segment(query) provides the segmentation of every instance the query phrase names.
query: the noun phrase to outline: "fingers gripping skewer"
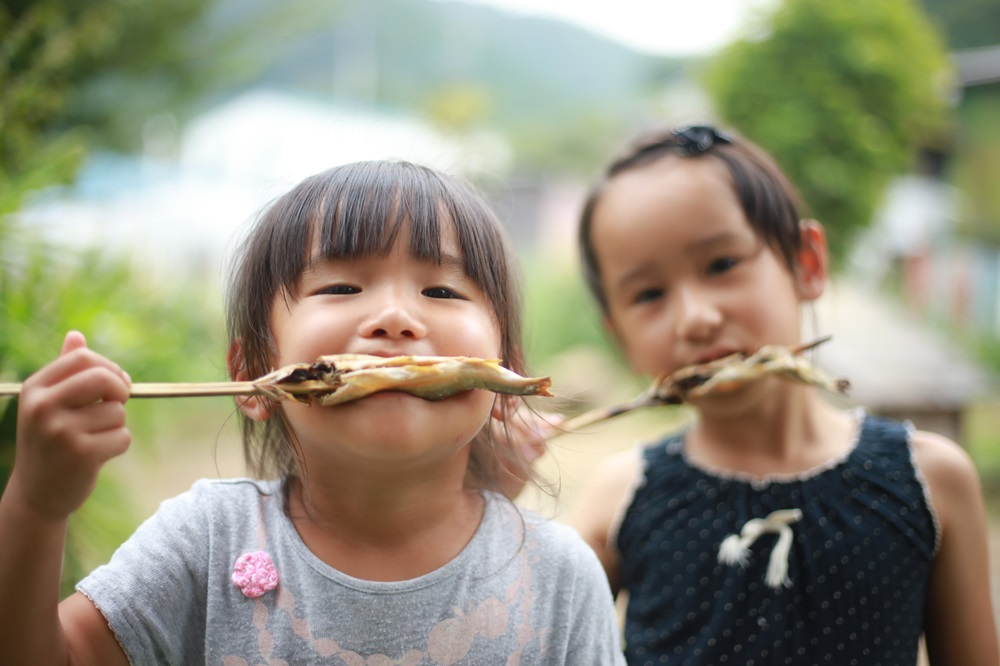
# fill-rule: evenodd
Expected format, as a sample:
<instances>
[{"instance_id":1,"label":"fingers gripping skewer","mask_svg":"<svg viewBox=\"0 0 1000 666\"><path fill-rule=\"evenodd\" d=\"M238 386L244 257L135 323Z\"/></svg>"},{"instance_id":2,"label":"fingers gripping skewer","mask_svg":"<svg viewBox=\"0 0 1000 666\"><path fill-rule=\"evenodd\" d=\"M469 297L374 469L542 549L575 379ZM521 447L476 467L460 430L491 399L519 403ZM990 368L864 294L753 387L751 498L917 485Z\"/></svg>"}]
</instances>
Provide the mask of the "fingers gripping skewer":
<instances>
[{"instance_id":1,"label":"fingers gripping skewer","mask_svg":"<svg viewBox=\"0 0 1000 666\"><path fill-rule=\"evenodd\" d=\"M829 340L831 336L826 336L794 347L775 345L764 346L750 356L738 353L703 364L688 366L668 375L657 378L647 390L631 400L612 407L594 409L563 423L553 436L582 428L643 407L680 404L691 398L703 397L713 392L728 390L772 374L823 388L834 393L845 394L850 385L846 379L833 379L806 359L802 353Z\"/></svg>"},{"instance_id":2,"label":"fingers gripping skewer","mask_svg":"<svg viewBox=\"0 0 1000 666\"><path fill-rule=\"evenodd\" d=\"M328 406L356 400L378 392L389 391L405 392L429 400L440 400L468 390L482 389L504 394L550 396L551 381L548 377L526 378L500 365L499 360L468 357L404 356L390 358L356 354L321 356L314 362L289 365L274 371L254 381L240 382L174 383L134 383L131 388L130 397L174 397L262 395L274 398ZM0 396L19 396L22 386L18 383L0 383Z\"/></svg>"}]
</instances>

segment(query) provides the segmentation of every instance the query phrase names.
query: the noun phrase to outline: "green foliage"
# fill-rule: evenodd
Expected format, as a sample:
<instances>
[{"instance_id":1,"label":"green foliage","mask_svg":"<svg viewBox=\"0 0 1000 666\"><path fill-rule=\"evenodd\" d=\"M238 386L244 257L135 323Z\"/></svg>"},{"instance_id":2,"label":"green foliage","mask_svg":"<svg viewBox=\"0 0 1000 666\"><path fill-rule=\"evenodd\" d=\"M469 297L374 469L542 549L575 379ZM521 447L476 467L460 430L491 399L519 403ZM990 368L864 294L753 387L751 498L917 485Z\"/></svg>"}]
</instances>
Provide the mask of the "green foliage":
<instances>
[{"instance_id":1,"label":"green foliage","mask_svg":"<svg viewBox=\"0 0 1000 666\"><path fill-rule=\"evenodd\" d=\"M535 257L526 261L526 275L531 276L525 288L525 344L531 366L540 365L567 350L577 346L588 346L604 351L610 356L620 356L608 338L601 325L601 316L577 271L558 261L553 262L549 257Z\"/></svg>"},{"instance_id":2,"label":"green foliage","mask_svg":"<svg viewBox=\"0 0 1000 666\"><path fill-rule=\"evenodd\" d=\"M491 91L483 85L472 82L453 82L431 91L427 95L423 106L425 116L435 125L447 131L462 133L481 127L492 114L495 103Z\"/></svg>"},{"instance_id":3,"label":"green foliage","mask_svg":"<svg viewBox=\"0 0 1000 666\"><path fill-rule=\"evenodd\" d=\"M783 0L763 22L760 38L739 40L719 53L707 72L707 86L724 121L772 153L802 193L812 213L826 225L834 259L842 258L857 230L867 224L888 181L909 166L919 146L937 146L943 139L946 123L948 71L942 42L913 0L874 3L869 0Z\"/></svg>"},{"instance_id":4,"label":"green foliage","mask_svg":"<svg viewBox=\"0 0 1000 666\"><path fill-rule=\"evenodd\" d=\"M527 123L511 127L507 133L519 169L524 172L571 174L590 178L616 146L615 138L627 134L622 121L609 114L595 110L580 109L560 122L550 125Z\"/></svg>"},{"instance_id":5,"label":"green foliage","mask_svg":"<svg viewBox=\"0 0 1000 666\"><path fill-rule=\"evenodd\" d=\"M71 182L90 145L134 147L140 143L143 125L151 115L183 108L209 79L199 32L193 28L212 5L212 0L21 0L0 4L0 139L0 380L20 381L58 354L64 332L72 327L85 333L92 347L121 363L136 379L148 375L147 381L198 380L197 368L221 368L222 362L208 363L209 347L222 348L204 325L207 304L197 300L198 288L168 295L140 281L126 260L95 251L68 257L66 249L45 245L15 224L13 214L31 192L53 185ZM84 571L107 558L135 526L135 517L118 481L103 473L91 499L71 520L65 557L63 590L66 594ZM17 401L0 400L0 487L5 486L13 460ZM138 449L157 425L151 413L140 406L129 406L129 417ZM217 371L205 379L220 379Z\"/></svg>"},{"instance_id":6,"label":"green foliage","mask_svg":"<svg viewBox=\"0 0 1000 666\"><path fill-rule=\"evenodd\" d=\"M1000 245L1000 188L996 187L1000 180L1000 124L996 123L1000 115L1000 83L968 90L959 111L963 131L956 139L952 172L953 183L964 193L960 200L959 226L962 232Z\"/></svg>"},{"instance_id":7,"label":"green foliage","mask_svg":"<svg viewBox=\"0 0 1000 666\"><path fill-rule=\"evenodd\" d=\"M182 291L180 300L141 283L125 260L92 251L77 257L28 238L24 232L9 225L0 241L0 381L20 381L56 356L67 329L81 330L88 338L88 345L118 362L138 381L216 381L224 378L221 358L222 340L205 322L222 320L209 303L200 301L202 291L192 288ZM62 588L66 595L87 570L106 559L136 526L137 520L120 481L105 473L87 504L72 517L67 541ZM17 402L9 398L0 400L0 487L4 486L13 460ZM129 421L136 449L150 442L160 423L148 405L129 404Z\"/></svg>"},{"instance_id":8,"label":"green foliage","mask_svg":"<svg viewBox=\"0 0 1000 666\"><path fill-rule=\"evenodd\" d=\"M212 5L212 0L22 0L0 3L0 115L0 215L14 210L25 193L48 184L70 182L89 143L97 142L119 148L134 148L141 140L142 126L151 115L179 108L203 91L212 70L206 65L205 50L209 46L193 28Z\"/></svg>"},{"instance_id":9,"label":"green foliage","mask_svg":"<svg viewBox=\"0 0 1000 666\"><path fill-rule=\"evenodd\" d=\"M962 423L968 450L974 461L980 476L984 492L994 512L1000 510L1000 398L994 397L971 405L967 411Z\"/></svg>"}]
</instances>

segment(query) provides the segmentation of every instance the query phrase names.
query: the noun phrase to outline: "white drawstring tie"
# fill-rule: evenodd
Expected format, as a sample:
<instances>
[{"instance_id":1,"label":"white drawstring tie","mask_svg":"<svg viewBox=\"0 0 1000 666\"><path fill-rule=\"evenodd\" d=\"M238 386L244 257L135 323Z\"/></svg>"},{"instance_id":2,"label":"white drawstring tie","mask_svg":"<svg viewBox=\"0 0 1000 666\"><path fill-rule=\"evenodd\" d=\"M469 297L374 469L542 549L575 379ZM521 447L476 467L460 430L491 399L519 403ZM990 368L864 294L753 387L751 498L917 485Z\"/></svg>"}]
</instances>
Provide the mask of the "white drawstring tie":
<instances>
[{"instance_id":1,"label":"white drawstring tie","mask_svg":"<svg viewBox=\"0 0 1000 666\"><path fill-rule=\"evenodd\" d=\"M768 533L778 533L777 542L772 549L765 578L766 584L773 589L781 586L790 587L791 582L788 576L788 560L793 539L793 533L790 524L801 520L802 512L798 509L786 509L772 512L765 519L757 518L747 521L739 533L730 535L724 539L719 548L718 561L724 564L746 566L750 552L750 548L759 536Z\"/></svg>"}]
</instances>

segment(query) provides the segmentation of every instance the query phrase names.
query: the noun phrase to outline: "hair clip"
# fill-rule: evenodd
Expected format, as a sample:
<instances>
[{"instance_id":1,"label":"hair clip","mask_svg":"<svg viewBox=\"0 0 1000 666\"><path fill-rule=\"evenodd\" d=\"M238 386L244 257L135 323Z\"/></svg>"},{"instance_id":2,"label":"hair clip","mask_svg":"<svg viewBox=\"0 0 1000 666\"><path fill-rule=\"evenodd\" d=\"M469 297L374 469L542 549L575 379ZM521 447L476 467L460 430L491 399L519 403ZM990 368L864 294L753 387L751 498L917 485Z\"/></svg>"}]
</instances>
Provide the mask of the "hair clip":
<instances>
[{"instance_id":1,"label":"hair clip","mask_svg":"<svg viewBox=\"0 0 1000 666\"><path fill-rule=\"evenodd\" d=\"M709 125L683 125L671 131L677 145L685 156L693 156L703 154L717 144L732 144L733 142L729 135Z\"/></svg>"}]
</instances>

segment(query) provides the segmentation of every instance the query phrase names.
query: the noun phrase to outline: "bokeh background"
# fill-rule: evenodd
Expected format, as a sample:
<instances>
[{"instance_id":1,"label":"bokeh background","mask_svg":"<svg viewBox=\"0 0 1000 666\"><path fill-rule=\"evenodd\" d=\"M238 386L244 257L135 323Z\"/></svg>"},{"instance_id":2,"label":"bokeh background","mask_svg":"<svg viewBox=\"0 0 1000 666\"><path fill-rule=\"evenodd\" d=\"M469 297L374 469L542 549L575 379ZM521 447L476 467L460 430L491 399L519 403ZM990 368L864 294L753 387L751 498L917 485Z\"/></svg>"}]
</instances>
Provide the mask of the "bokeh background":
<instances>
[{"instance_id":1,"label":"bokeh background","mask_svg":"<svg viewBox=\"0 0 1000 666\"><path fill-rule=\"evenodd\" d=\"M487 193L505 222L524 262L529 363L554 379L559 398L542 407L570 414L630 397L644 387L608 343L578 275L573 232L584 194L605 161L641 130L682 122L715 122L735 129L770 150L801 189L813 215L827 226L838 268L829 293L805 317L809 335L834 334L815 356L820 365L853 381L852 403L955 437L977 462L994 522L1000 525L1000 99L1000 4L991 0L724 0L607 3L425 0L1 0L0 25L0 381L20 381L56 354L66 329L81 329L95 348L121 363L136 381L216 381L226 378L222 296L230 244L253 213L307 174L357 159L403 158L468 177ZM130 401L134 448L107 468L94 495L71 523L64 590L108 555L163 500L201 477L243 474L231 399ZM582 435L559 437L539 465L552 484L519 500L560 518L602 457L678 424L685 412L664 408L627 416ZM13 458L16 400L0 398L0 482L6 478Z\"/></svg>"}]
</instances>

